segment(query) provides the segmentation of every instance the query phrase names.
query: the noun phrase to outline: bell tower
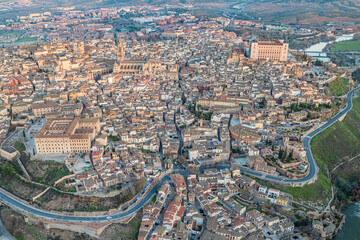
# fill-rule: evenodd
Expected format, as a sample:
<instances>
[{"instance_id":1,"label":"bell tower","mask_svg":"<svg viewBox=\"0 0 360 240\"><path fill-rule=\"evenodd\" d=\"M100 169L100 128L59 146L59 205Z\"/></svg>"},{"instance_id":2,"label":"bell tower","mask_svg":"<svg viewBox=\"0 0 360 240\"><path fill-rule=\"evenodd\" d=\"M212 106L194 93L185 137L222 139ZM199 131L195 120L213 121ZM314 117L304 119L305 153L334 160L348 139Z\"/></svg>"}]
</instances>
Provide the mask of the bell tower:
<instances>
[{"instance_id":1,"label":"bell tower","mask_svg":"<svg viewBox=\"0 0 360 240\"><path fill-rule=\"evenodd\" d=\"M123 60L124 60L125 54L124 46L124 42L121 40L119 40L117 51L117 61L119 62Z\"/></svg>"}]
</instances>

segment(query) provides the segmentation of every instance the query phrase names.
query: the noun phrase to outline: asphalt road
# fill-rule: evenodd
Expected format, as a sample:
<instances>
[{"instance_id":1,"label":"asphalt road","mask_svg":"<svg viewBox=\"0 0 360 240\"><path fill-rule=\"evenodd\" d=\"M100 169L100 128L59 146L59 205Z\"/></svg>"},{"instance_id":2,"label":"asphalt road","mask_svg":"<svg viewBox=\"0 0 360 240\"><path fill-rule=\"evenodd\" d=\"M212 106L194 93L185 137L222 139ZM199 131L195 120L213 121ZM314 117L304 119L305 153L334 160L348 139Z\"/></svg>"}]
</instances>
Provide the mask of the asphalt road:
<instances>
[{"instance_id":1,"label":"asphalt road","mask_svg":"<svg viewBox=\"0 0 360 240\"><path fill-rule=\"evenodd\" d=\"M126 218L132 215L142 208L146 203L150 201L152 197L156 194L156 189L165 181L169 180L169 176L165 176L160 183L156 184L146 195L143 199L134 205L129 207L126 211L120 211L113 214L108 215L92 216L70 216L64 215L60 213L54 213L39 209L28 204L8 194L0 188L0 201L14 209L22 212L26 214L34 216L40 218L50 220L54 220L64 222L87 222L85 223L94 222L105 222L122 219Z\"/></svg>"},{"instance_id":2,"label":"asphalt road","mask_svg":"<svg viewBox=\"0 0 360 240\"><path fill-rule=\"evenodd\" d=\"M3 224L1 220L0 222L0 240L16 240L7 230Z\"/></svg>"},{"instance_id":3,"label":"asphalt road","mask_svg":"<svg viewBox=\"0 0 360 240\"><path fill-rule=\"evenodd\" d=\"M106 222L126 218L132 215L142 208L156 194L156 190L161 184L170 178L166 175L161 181L151 189L143 199L134 205L129 207L126 211L119 210L121 211L109 215L91 216L69 216L58 213L54 213L39 209L10 195L7 194L4 190L0 189L0 201L14 209L18 210L26 214L45 219L63 222ZM347 106L331 119L327 121L324 125L315 130L306 136L303 140L303 144L309 164L310 169L308 175L301 179L290 179L267 175L262 174L254 171L244 170L243 172L251 175L269 180L290 183L304 183L316 177L317 173L317 166L310 149L310 142L313 137L334 123L351 109L353 105L352 102L352 97L354 92L360 89L360 85L348 93L347 97L348 101ZM186 172L182 171L177 171L183 174L186 176Z\"/></svg>"}]
</instances>

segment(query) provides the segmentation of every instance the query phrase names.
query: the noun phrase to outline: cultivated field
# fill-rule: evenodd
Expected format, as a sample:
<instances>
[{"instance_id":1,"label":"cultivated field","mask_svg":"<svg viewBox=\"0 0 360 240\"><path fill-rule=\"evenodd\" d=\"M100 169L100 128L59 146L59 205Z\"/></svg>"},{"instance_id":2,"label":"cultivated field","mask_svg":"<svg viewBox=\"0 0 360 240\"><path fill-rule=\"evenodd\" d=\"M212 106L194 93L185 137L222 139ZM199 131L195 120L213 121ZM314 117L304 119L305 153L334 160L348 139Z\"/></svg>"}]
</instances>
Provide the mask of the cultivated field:
<instances>
[{"instance_id":1,"label":"cultivated field","mask_svg":"<svg viewBox=\"0 0 360 240\"><path fill-rule=\"evenodd\" d=\"M329 49L331 49L331 51L339 52L346 51L360 51L360 40L352 40L350 41L346 41L334 43L333 46Z\"/></svg>"}]
</instances>

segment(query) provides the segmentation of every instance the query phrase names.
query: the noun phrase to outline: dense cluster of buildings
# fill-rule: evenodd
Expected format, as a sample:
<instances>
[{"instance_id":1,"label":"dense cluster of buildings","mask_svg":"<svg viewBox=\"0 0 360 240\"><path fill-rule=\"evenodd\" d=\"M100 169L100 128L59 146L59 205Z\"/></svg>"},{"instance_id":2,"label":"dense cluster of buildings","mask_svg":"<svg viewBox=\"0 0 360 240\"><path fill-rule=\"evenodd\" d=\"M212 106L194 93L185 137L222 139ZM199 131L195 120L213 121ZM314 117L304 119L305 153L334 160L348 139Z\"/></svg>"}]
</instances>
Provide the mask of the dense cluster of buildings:
<instances>
[{"instance_id":1,"label":"dense cluster of buildings","mask_svg":"<svg viewBox=\"0 0 360 240\"><path fill-rule=\"evenodd\" d=\"M80 193L108 192L142 181L151 182L167 170L187 169L186 173L174 173L160 188L154 201L144 207L139 239L244 239L261 239L267 235L287 236L293 234L294 224L289 217L262 209L269 204L278 209L289 210L292 206L292 196L278 190L262 186L253 179L240 174L241 170L253 170L261 174L281 176L294 179L304 177L309 171L305 152L300 140L305 132L332 114L331 99L326 93L325 84L334 80L343 71L332 64L317 68L305 60L296 60L289 50L289 44L281 40L243 38L223 28L227 25L264 27L258 23L222 18L201 19L189 13L168 12L161 8L130 7L84 11L63 11L59 14L32 14L7 23L4 28L18 29L46 39L29 45L15 46L0 49L0 127L1 157L11 159L19 153L11 147L16 141L24 142L31 159L49 159L57 154L74 174L69 184ZM128 15L128 22L140 24L141 28L123 29L114 35L112 22ZM316 222L315 226L323 236L329 229ZM224 168L211 168L224 163Z\"/></svg>"},{"instance_id":2,"label":"dense cluster of buildings","mask_svg":"<svg viewBox=\"0 0 360 240\"><path fill-rule=\"evenodd\" d=\"M172 14L159 18L131 19L149 24L149 28L135 32L120 32L116 40L108 28L98 26L92 22L100 16L115 19L125 12L138 11L133 9L103 10L88 13L94 18L85 18L81 24L85 28L97 28L93 36L79 38L75 34L70 42L61 37L62 30L55 31L47 36L52 41L2 49L1 77L2 121L0 132L5 140L10 124L28 127L37 119L45 118L47 123L39 133L35 132L35 149L36 153L83 153L91 158L90 151L111 150L130 171L137 174L142 172L149 176L156 176L162 168L171 167L171 161L163 160L164 155L175 157L181 152L186 158L186 164L205 166L229 161L232 149L239 151L247 160L234 162L241 167L249 167L266 174L284 174L293 178L301 177L308 170L302 147L293 143L300 140L302 131L315 122L329 116L331 100L318 85L334 79L334 73L314 68L288 55L288 44L280 40L249 40L223 30L224 19L199 20L190 14ZM50 14L30 15L30 19L43 19L32 23L36 25L51 19L55 22L62 22L65 16L75 20L79 12L68 12L55 16ZM288 142L264 149L252 160L251 149L266 142L277 141L280 135L291 138ZM147 34L161 35L167 41L139 41ZM83 127L83 121L97 121L97 127ZM280 149L293 156L285 159L279 158ZM13 27L25 28L24 19L20 19ZM70 117L75 119L70 125L58 123ZM317 107L312 109L292 107L299 104ZM249 46L251 51L248 59L245 55ZM241 25L247 22L233 22ZM7 112L11 110L11 120ZM156 157L146 157L161 153Z\"/></svg>"},{"instance_id":3,"label":"dense cluster of buildings","mask_svg":"<svg viewBox=\"0 0 360 240\"><path fill-rule=\"evenodd\" d=\"M240 174L238 170L232 172L228 169L216 170L218 169L207 169L203 174L192 174L187 177L186 183L182 175L176 174L172 176L172 182L164 184L159 191L155 203L148 204L144 209L144 213L138 239L173 239L174 235L178 239L184 239L195 238L200 235L202 239L208 239L209 235L213 239L242 239L253 236L263 237L267 234L279 236L287 236L292 234L294 230L294 223L288 218L284 216L280 217L275 215L263 212L255 207L260 203L270 202L280 207L291 208L292 196L274 189L269 189L256 183L256 181ZM183 195L184 189L188 189L187 195Z\"/></svg>"}]
</instances>

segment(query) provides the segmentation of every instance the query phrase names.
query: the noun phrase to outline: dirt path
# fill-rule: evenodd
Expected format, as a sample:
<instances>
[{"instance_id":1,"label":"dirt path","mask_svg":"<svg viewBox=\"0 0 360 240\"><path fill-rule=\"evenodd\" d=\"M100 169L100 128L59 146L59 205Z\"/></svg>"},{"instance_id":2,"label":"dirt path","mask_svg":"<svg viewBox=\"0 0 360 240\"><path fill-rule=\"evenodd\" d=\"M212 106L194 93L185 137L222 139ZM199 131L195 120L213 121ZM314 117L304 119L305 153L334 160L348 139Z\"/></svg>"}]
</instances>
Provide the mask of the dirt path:
<instances>
[{"instance_id":1,"label":"dirt path","mask_svg":"<svg viewBox=\"0 0 360 240\"><path fill-rule=\"evenodd\" d=\"M350 162L355 159L355 158L360 157L360 154L357 155L350 159L346 161L341 163L334 167L332 171L329 173L332 173L339 167L346 163Z\"/></svg>"}]
</instances>

